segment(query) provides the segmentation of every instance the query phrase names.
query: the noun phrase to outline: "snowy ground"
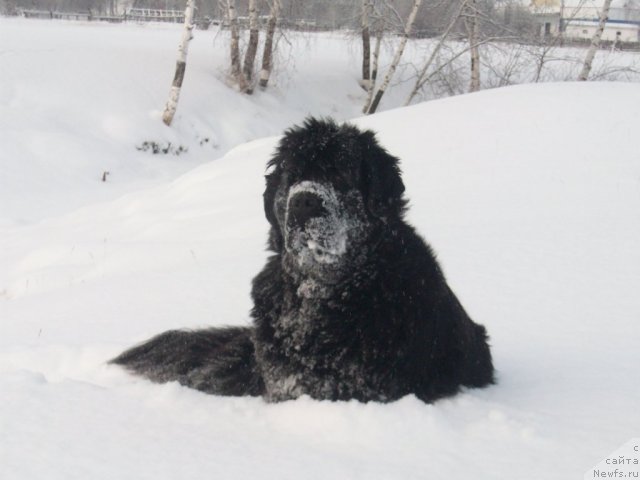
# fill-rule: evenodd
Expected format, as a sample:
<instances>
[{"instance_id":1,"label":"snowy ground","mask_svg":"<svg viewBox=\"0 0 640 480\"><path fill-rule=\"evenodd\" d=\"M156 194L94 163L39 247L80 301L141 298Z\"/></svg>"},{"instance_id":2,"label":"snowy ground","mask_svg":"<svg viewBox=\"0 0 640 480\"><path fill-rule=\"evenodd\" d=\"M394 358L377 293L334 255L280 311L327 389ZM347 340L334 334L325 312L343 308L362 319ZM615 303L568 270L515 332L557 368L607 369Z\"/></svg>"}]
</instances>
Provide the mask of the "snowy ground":
<instances>
[{"instance_id":1,"label":"snowy ground","mask_svg":"<svg viewBox=\"0 0 640 480\"><path fill-rule=\"evenodd\" d=\"M228 52L226 34L215 31L197 31L190 45L186 78L173 128L165 127L160 120L174 73L181 27L174 25L116 25L0 18L0 142L2 155L17 161L0 165L0 189L4 193L0 216L15 222L23 223L66 212L85 204L87 200L105 200L170 179L204 162L220 157L232 147L254 139L276 134L310 113L346 119L358 115L366 97L356 82L358 69L351 44L341 35L324 34L318 39L307 36L283 41L273 88L249 97L235 94L225 83ZM137 150L146 140L189 148L188 154L175 157L149 154ZM110 172L107 185L99 185L104 171ZM25 188L29 193L30 202L24 202Z\"/></svg>"},{"instance_id":2,"label":"snowy ground","mask_svg":"<svg viewBox=\"0 0 640 480\"><path fill-rule=\"evenodd\" d=\"M168 328L247 323L250 279L262 266L267 227L261 204L264 165L278 139L246 140L276 133L308 112L355 117L359 107L356 66L332 79L328 65L350 59L330 37L307 48L330 53L316 66L301 61L285 87L249 100L229 92L208 62L213 37L197 35L179 119L173 130L161 126L158 117L170 79L177 31L169 27L102 26L0 20L0 410L0 479L239 479L384 479L471 478L580 479L585 471L640 432L640 248L640 163L636 138L640 85L619 83L557 84L512 87L432 102L356 120L356 124L378 130L381 142L401 159L411 206L409 219L436 249L450 283L471 315L491 333L499 384L426 406L411 396L389 405L321 402L305 399L269 406L259 399L211 397L173 384L158 386L130 376L104 363L124 348ZM186 156L154 156L134 150L145 139L170 141L190 147ZM198 145L201 139L215 135L218 149ZM112 172L106 184L99 181L103 170Z\"/></svg>"}]
</instances>

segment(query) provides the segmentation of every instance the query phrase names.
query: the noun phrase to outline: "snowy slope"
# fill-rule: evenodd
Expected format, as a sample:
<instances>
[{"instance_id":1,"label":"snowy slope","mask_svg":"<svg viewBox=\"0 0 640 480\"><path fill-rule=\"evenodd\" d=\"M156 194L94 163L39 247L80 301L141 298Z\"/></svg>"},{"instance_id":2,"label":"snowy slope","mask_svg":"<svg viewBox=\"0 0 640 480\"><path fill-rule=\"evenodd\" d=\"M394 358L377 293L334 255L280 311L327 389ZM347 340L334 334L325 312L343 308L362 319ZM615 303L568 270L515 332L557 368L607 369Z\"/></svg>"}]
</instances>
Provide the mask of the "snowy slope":
<instances>
[{"instance_id":1,"label":"snowy slope","mask_svg":"<svg viewBox=\"0 0 640 480\"><path fill-rule=\"evenodd\" d=\"M292 123L312 113L346 119L359 114L365 93L356 85L357 63L343 36L328 34L283 40L271 88L251 96L238 95L225 83L228 58L227 33L197 30L190 45L187 70L177 114L170 129L160 121L173 77L181 25L114 25L95 23L23 20L0 17L0 159L0 188L3 192L3 203L0 207L0 221L25 224L72 210L88 202L112 199L131 191L165 181L200 164L220 157L232 147L253 139L277 134ZM186 147L189 153L178 156L153 155L135 150L146 141ZM110 172L106 185L99 182L104 171ZM29 202L24 201L24 191L29 191Z\"/></svg>"},{"instance_id":2,"label":"snowy slope","mask_svg":"<svg viewBox=\"0 0 640 480\"><path fill-rule=\"evenodd\" d=\"M104 362L125 348L167 328L247 323L249 306L249 284L264 262L267 226L261 201L264 166L278 138L261 139L234 148L221 159L205 163L172 180L165 180L203 160L176 167L180 159L161 159L151 167L157 179L142 189L144 175L127 173L126 195L98 196L78 180L65 188L75 203L46 191L50 210L28 217L37 187L27 183L22 192L0 189L4 217L0 229L0 479L186 479L207 477L221 479L384 479L471 478L574 479L632 437L637 437L640 426L640 330L637 324L640 314L640 161L635 134L640 103L640 85L591 83L520 86L437 101L356 120L357 124L378 131L381 142L401 160L411 205L409 219L435 248L451 285L471 315L490 331L499 384L426 406L411 396L389 405L321 402L305 399L269 406L259 399L211 397L176 385L155 385L130 376ZM2 116L2 175L26 178L35 172L24 137L7 134L10 123ZM122 150L131 161L140 164L116 137L95 138L65 127L70 142L87 143L83 151ZM50 117L33 124L35 105L23 105L22 134L38 136L47 147L46 132L58 125ZM79 162L78 170L66 163L70 177L80 179L85 165L78 152L64 157ZM120 112L121 120L157 131L133 112ZM9 109L19 94L3 94L0 106ZM72 114L82 124L88 111L79 106ZM199 108L193 103L184 109L197 117ZM14 212L29 220L20 225Z\"/></svg>"}]
</instances>

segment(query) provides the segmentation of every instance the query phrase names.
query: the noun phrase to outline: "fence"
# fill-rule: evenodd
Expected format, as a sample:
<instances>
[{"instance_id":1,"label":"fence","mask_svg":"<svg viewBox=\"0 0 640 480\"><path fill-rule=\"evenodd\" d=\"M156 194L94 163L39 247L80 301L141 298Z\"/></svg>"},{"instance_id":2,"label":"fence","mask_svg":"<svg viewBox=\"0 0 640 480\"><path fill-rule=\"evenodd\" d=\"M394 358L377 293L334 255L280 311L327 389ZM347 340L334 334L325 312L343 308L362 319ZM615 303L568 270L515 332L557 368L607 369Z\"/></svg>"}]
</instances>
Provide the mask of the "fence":
<instances>
[{"instance_id":1,"label":"fence","mask_svg":"<svg viewBox=\"0 0 640 480\"><path fill-rule=\"evenodd\" d=\"M106 15L94 13L90 10L86 12L62 12L50 10L34 10L24 9L19 11L20 15L26 18L53 19L93 21L103 21L117 23L130 21L137 22L153 22L180 23L184 23L184 11L159 9L133 8L120 15Z\"/></svg>"},{"instance_id":2,"label":"fence","mask_svg":"<svg viewBox=\"0 0 640 480\"><path fill-rule=\"evenodd\" d=\"M125 13L126 20L142 22L159 22L182 23L184 22L184 11L174 10L153 9L141 8L133 8Z\"/></svg>"}]
</instances>

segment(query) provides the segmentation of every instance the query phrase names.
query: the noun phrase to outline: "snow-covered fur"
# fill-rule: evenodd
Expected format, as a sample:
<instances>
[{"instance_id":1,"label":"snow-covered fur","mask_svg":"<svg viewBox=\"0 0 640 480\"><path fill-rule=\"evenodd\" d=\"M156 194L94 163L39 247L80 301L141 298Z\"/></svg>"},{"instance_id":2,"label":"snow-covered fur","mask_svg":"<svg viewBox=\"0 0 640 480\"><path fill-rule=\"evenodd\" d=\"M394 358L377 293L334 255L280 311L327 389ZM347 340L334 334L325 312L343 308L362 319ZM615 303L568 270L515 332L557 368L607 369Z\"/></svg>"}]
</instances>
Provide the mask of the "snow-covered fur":
<instances>
[{"instance_id":1,"label":"snow-covered fur","mask_svg":"<svg viewBox=\"0 0 640 480\"><path fill-rule=\"evenodd\" d=\"M461 386L480 387L493 383L493 368L485 329L470 319L447 283L431 249L403 219L406 202L397 159L380 147L372 132L325 120L308 119L303 126L287 130L269 164L264 201L266 218L271 225L269 245L274 254L253 281L253 327L167 332L122 354L112 361L158 382L173 381L210 393L225 395L261 395L268 401L290 400L305 394L317 399L375 401L390 401L411 393L428 402L457 392Z\"/></svg>"}]
</instances>

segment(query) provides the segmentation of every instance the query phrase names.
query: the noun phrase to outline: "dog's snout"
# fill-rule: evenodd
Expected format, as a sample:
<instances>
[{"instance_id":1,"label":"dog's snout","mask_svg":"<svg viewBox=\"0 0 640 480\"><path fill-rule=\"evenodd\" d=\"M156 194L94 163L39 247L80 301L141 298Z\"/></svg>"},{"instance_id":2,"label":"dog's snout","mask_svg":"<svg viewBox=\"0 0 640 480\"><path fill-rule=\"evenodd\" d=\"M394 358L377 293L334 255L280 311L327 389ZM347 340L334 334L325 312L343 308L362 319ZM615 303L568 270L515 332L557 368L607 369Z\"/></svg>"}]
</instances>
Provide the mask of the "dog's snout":
<instances>
[{"instance_id":1,"label":"dog's snout","mask_svg":"<svg viewBox=\"0 0 640 480\"><path fill-rule=\"evenodd\" d=\"M289 203L289 218L299 226L303 226L309 219L321 216L326 212L324 207L322 198L316 194L311 192L301 192L291 196Z\"/></svg>"}]
</instances>

